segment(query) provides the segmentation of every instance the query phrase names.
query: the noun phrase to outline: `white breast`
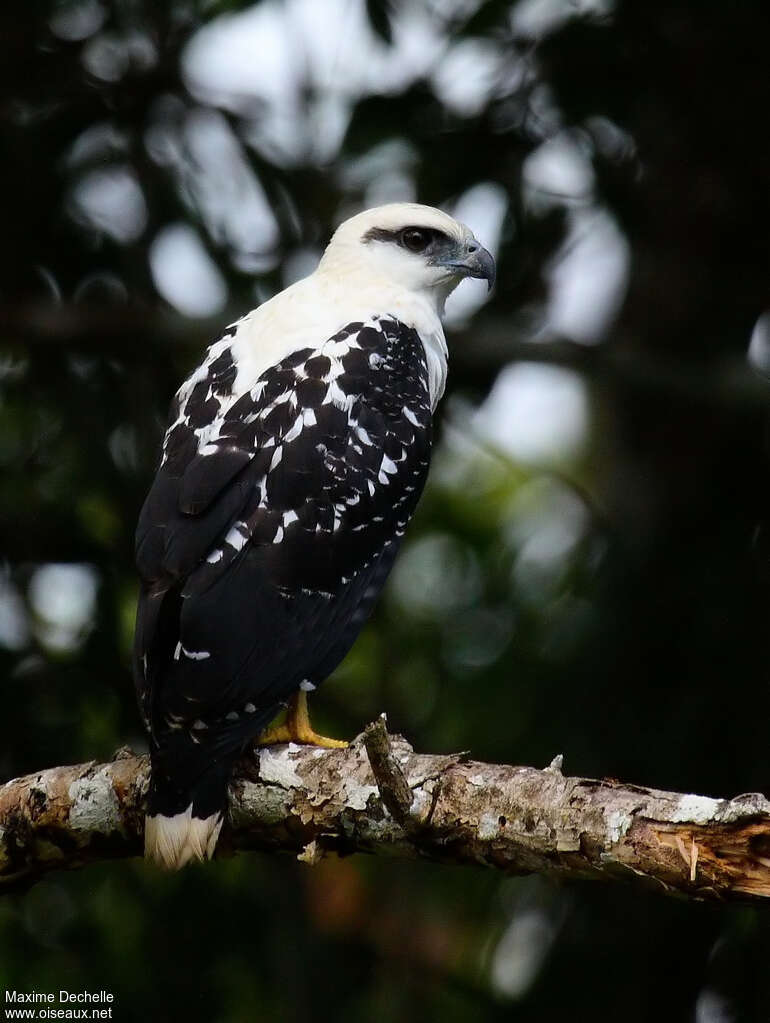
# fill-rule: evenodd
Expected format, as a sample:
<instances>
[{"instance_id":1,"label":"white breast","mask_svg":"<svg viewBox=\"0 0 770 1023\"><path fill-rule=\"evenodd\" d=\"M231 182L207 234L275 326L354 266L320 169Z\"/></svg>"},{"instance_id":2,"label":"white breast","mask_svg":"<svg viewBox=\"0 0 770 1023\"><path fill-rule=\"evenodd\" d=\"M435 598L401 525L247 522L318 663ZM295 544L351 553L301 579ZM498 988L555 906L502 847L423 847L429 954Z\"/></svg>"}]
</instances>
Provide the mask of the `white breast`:
<instances>
[{"instance_id":1,"label":"white breast","mask_svg":"<svg viewBox=\"0 0 770 1023\"><path fill-rule=\"evenodd\" d=\"M444 391L447 371L447 347L439 315L424 296L378 282L344 281L330 280L329 276L317 272L291 286L242 318L231 342L237 375L233 391L234 399L249 390L264 371L301 348L316 348L351 322L365 322L375 316L393 316L408 326L416 329L424 346L428 368L431 401L433 410Z\"/></svg>"}]
</instances>

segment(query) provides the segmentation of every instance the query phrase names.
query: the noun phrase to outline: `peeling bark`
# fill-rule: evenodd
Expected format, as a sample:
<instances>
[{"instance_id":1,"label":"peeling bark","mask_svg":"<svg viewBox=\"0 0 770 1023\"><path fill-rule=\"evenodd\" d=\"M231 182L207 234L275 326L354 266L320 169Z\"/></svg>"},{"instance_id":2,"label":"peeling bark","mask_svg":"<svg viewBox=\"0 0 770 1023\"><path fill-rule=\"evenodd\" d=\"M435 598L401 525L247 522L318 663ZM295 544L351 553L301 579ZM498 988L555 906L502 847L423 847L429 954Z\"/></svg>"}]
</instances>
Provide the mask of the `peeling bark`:
<instances>
[{"instance_id":1,"label":"peeling bark","mask_svg":"<svg viewBox=\"0 0 770 1023\"><path fill-rule=\"evenodd\" d=\"M418 755L403 738L388 735L381 720L343 751L284 745L260 749L242 761L231 785L229 825L223 830L218 857L236 850L285 851L312 865L328 853L366 852L490 867L510 874L543 873L552 877L621 880L696 899L745 900L770 896L770 802L760 794L747 794L729 800L660 791L616 782L564 777L558 760L545 770L478 763L460 756ZM141 855L144 805L148 775L147 759L122 750L111 763L53 768L11 781L0 787L0 890L26 888L51 870L76 868L104 859Z\"/></svg>"}]
</instances>

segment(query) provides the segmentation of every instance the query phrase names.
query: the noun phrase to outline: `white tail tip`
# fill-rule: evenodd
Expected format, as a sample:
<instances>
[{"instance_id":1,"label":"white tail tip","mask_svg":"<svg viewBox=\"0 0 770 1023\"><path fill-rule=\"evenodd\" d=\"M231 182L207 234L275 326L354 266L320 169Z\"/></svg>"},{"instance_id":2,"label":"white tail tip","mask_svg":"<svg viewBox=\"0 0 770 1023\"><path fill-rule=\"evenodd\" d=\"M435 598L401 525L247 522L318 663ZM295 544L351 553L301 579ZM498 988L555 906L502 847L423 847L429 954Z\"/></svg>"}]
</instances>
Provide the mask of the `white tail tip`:
<instances>
[{"instance_id":1,"label":"white tail tip","mask_svg":"<svg viewBox=\"0 0 770 1023\"><path fill-rule=\"evenodd\" d=\"M145 858L168 870L178 870L191 861L203 861L213 856L222 823L222 814L218 813L205 819L192 817L192 802L186 810L172 817L160 815L145 817Z\"/></svg>"}]
</instances>

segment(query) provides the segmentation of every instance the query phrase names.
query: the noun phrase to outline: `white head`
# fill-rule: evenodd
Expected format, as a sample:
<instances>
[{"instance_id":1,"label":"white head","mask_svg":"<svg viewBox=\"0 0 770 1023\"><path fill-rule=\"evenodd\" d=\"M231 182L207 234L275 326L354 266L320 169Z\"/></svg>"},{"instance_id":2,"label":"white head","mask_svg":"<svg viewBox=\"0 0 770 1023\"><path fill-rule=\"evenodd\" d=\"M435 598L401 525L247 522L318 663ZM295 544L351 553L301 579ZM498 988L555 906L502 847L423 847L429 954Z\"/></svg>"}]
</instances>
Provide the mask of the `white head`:
<instances>
[{"instance_id":1,"label":"white head","mask_svg":"<svg viewBox=\"0 0 770 1023\"><path fill-rule=\"evenodd\" d=\"M369 209L347 220L337 229L322 258L318 271L353 277L365 276L368 282L380 281L383 286L395 286L426 297L440 315L447 297L462 279L469 276L485 278L492 287L495 271L494 260L475 238L469 228L437 209L419 204L399 203Z\"/></svg>"},{"instance_id":2,"label":"white head","mask_svg":"<svg viewBox=\"0 0 770 1023\"><path fill-rule=\"evenodd\" d=\"M347 220L335 232L316 271L268 300L239 322L239 330L233 342L239 369L233 393L239 395L253 384L263 370L297 349L317 345L349 323L389 314L419 333L426 355L432 404L434 408L444 389L447 370L447 348L440 317L448 294L467 276L486 278L491 288L494 277L494 259L467 227L435 208L414 204L392 204L368 210Z\"/></svg>"}]
</instances>

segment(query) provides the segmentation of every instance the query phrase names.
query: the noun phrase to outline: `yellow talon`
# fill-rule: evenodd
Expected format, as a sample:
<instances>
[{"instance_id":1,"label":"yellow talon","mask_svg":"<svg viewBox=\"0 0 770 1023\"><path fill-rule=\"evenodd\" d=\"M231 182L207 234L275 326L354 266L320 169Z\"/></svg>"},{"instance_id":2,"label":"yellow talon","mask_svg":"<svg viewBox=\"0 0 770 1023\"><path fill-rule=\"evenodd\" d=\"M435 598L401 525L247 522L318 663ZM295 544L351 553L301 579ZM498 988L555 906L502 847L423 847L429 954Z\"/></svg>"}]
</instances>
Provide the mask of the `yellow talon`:
<instances>
[{"instance_id":1,"label":"yellow talon","mask_svg":"<svg viewBox=\"0 0 770 1023\"><path fill-rule=\"evenodd\" d=\"M282 724L265 729L261 734L257 742L259 746L291 742L325 748L347 748L349 744L345 741L326 737L318 734L312 728L309 717L307 703L307 695L304 690L300 690L290 698L286 719Z\"/></svg>"}]
</instances>

